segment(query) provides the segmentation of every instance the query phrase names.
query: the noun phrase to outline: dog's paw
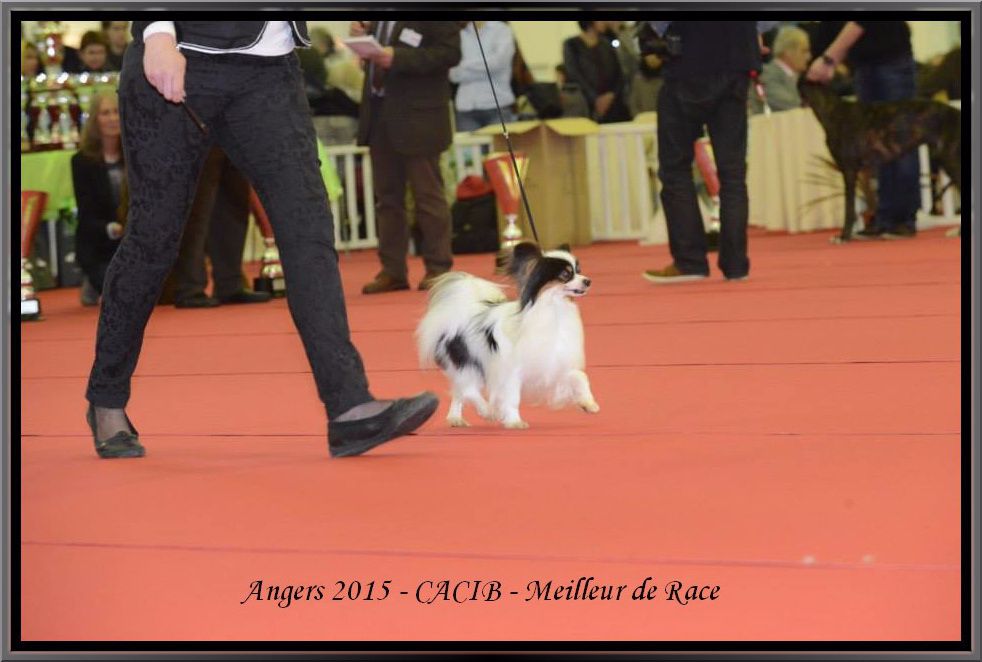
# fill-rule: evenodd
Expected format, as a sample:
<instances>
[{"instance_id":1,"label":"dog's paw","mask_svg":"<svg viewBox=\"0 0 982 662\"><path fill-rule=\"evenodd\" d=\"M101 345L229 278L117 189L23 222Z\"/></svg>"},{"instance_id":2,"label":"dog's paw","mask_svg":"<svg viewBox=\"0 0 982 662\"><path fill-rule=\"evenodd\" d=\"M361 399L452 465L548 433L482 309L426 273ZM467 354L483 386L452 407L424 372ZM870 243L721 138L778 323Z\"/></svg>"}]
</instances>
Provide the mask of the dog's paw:
<instances>
[{"instance_id":1,"label":"dog's paw","mask_svg":"<svg viewBox=\"0 0 982 662\"><path fill-rule=\"evenodd\" d=\"M579 407L588 413L594 414L599 412L600 408L598 404L593 400L592 400L579 403Z\"/></svg>"},{"instance_id":2,"label":"dog's paw","mask_svg":"<svg viewBox=\"0 0 982 662\"><path fill-rule=\"evenodd\" d=\"M847 240L845 240L839 235L834 235L834 236L830 238L830 243L836 245L843 244Z\"/></svg>"},{"instance_id":3,"label":"dog's paw","mask_svg":"<svg viewBox=\"0 0 982 662\"><path fill-rule=\"evenodd\" d=\"M511 421L503 423L503 426L508 429L528 429L530 424L520 419L515 421Z\"/></svg>"},{"instance_id":4,"label":"dog's paw","mask_svg":"<svg viewBox=\"0 0 982 662\"><path fill-rule=\"evenodd\" d=\"M484 419L488 421L493 421L497 418L493 410L489 407L477 407L478 414Z\"/></svg>"},{"instance_id":5,"label":"dog's paw","mask_svg":"<svg viewBox=\"0 0 982 662\"><path fill-rule=\"evenodd\" d=\"M450 427L469 427L469 423L462 417L448 417L447 421Z\"/></svg>"}]
</instances>

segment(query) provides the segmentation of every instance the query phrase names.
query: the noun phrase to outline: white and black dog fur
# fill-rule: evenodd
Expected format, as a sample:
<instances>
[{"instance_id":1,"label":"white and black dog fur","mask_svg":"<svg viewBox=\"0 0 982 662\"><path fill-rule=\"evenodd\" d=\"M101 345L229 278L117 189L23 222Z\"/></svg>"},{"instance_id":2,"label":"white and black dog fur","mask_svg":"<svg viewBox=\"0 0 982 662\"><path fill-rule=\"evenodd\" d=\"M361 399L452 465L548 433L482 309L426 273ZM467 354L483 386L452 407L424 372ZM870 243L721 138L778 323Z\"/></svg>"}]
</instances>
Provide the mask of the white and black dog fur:
<instances>
[{"instance_id":1,"label":"white and black dog fur","mask_svg":"<svg viewBox=\"0 0 982 662\"><path fill-rule=\"evenodd\" d=\"M575 299L586 294L592 281L580 272L578 260L567 250L541 251L537 245L523 242L515 247L509 264L509 274L518 282L519 300L509 301L500 285L463 272L451 272L439 278L430 291L427 311L415 332L422 367L438 366L450 379L452 398L447 419L451 426L468 426L463 416L464 405L470 402L485 419L500 421L506 428L527 428L518 411L522 400L547 404L555 408L573 404L592 414L599 410L585 372L583 325Z\"/></svg>"}]
</instances>

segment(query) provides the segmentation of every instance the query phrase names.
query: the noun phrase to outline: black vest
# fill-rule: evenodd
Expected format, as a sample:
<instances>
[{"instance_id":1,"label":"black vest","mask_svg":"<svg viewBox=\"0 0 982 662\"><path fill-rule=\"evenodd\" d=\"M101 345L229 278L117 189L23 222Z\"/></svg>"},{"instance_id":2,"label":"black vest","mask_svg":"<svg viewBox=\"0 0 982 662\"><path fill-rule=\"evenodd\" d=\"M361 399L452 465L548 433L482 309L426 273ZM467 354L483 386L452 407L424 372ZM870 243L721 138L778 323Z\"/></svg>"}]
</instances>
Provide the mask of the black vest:
<instances>
[{"instance_id":1,"label":"black vest","mask_svg":"<svg viewBox=\"0 0 982 662\"><path fill-rule=\"evenodd\" d=\"M268 21L175 21L178 44L192 46L200 50L226 53L246 50L254 46L259 42L268 26ZM307 29L306 21L289 21L292 30L295 46L306 47L311 45ZM133 38L142 43L144 29L154 21L134 21L132 25Z\"/></svg>"}]
</instances>

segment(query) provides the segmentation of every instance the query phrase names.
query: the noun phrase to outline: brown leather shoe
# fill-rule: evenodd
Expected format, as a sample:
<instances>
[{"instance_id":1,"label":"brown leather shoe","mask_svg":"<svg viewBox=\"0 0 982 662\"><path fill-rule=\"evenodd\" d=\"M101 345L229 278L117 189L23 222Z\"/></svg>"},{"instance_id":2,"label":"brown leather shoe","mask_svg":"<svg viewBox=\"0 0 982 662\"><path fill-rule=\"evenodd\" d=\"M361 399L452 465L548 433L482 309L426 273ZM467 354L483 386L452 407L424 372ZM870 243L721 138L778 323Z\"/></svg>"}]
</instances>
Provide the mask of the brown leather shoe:
<instances>
[{"instance_id":1,"label":"brown leather shoe","mask_svg":"<svg viewBox=\"0 0 982 662\"><path fill-rule=\"evenodd\" d=\"M373 281L365 285L362 290L362 294L374 294L404 290L409 290L409 283L405 280L398 280L392 277L383 271L378 274Z\"/></svg>"},{"instance_id":2,"label":"brown leather shoe","mask_svg":"<svg viewBox=\"0 0 982 662\"><path fill-rule=\"evenodd\" d=\"M419 282L418 289L420 291L426 291L430 289L436 279L446 273L446 271L442 272L427 272L423 279Z\"/></svg>"}]
</instances>

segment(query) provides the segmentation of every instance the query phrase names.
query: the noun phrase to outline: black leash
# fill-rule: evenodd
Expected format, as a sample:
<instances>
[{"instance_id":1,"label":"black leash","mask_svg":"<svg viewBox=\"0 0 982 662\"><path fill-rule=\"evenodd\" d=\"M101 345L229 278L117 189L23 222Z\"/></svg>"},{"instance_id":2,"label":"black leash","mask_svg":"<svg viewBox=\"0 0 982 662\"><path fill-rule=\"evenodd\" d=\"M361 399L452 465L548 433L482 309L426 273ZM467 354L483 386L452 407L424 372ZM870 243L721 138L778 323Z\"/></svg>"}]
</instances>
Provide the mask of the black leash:
<instances>
[{"instance_id":1,"label":"black leash","mask_svg":"<svg viewBox=\"0 0 982 662\"><path fill-rule=\"evenodd\" d=\"M529 224L536 242L540 243L536 230L532 214L512 146L502 111L500 107L496 93L492 76L480 38L478 28L475 21L471 21L486 70L494 101L497 110L517 181L519 186L525 210L529 220Z\"/></svg>"}]
</instances>

